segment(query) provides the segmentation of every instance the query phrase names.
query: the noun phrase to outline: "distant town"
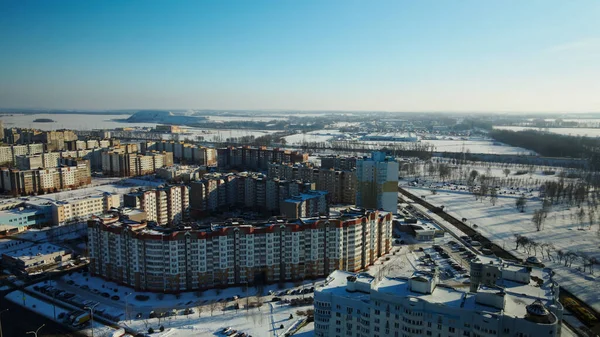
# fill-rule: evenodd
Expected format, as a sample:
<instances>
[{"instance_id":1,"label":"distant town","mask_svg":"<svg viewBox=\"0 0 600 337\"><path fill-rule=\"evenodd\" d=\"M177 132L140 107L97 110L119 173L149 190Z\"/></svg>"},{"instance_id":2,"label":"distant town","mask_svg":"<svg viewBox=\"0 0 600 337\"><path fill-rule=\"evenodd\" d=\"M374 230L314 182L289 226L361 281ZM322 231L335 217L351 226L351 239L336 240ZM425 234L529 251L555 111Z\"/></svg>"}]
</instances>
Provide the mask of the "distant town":
<instances>
[{"instance_id":1,"label":"distant town","mask_svg":"<svg viewBox=\"0 0 600 337\"><path fill-rule=\"evenodd\" d=\"M600 116L405 113L363 112L213 111L125 111L101 112L4 110L0 115L0 250L2 269L0 280L0 326L10 337L32 327L28 324L2 321L4 311L23 310L55 335L102 336L313 336L317 337L494 336L593 336L600 331L600 285L594 273L600 262L600 172Z\"/></svg>"}]
</instances>

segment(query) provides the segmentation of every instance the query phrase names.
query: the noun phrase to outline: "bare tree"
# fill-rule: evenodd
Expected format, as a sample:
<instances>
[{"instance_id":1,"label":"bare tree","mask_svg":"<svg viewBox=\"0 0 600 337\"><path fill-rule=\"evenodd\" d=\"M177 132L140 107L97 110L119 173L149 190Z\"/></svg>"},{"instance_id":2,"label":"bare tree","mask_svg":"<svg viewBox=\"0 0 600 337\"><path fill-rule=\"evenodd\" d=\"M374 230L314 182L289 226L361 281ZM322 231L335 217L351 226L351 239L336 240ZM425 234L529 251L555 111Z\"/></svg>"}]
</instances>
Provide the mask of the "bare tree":
<instances>
[{"instance_id":1,"label":"bare tree","mask_svg":"<svg viewBox=\"0 0 600 337\"><path fill-rule=\"evenodd\" d=\"M582 208L581 207L578 213L577 212L577 217L579 221L579 228L583 228L584 227L585 215L586 215L584 209Z\"/></svg>"},{"instance_id":2,"label":"bare tree","mask_svg":"<svg viewBox=\"0 0 600 337\"><path fill-rule=\"evenodd\" d=\"M503 172L506 178L507 176L508 178L509 173L510 175L511 170L507 168L506 168L502 170L504 171Z\"/></svg>"},{"instance_id":3,"label":"bare tree","mask_svg":"<svg viewBox=\"0 0 600 337\"><path fill-rule=\"evenodd\" d=\"M532 219L532 221L537 231L541 231L542 228L543 230L543 225L545 220L547 216L547 214L544 210L540 209L539 210L535 210Z\"/></svg>"},{"instance_id":4,"label":"bare tree","mask_svg":"<svg viewBox=\"0 0 600 337\"><path fill-rule=\"evenodd\" d=\"M496 188L494 186L490 191L490 202L494 207L498 199L498 193Z\"/></svg>"},{"instance_id":5,"label":"bare tree","mask_svg":"<svg viewBox=\"0 0 600 337\"><path fill-rule=\"evenodd\" d=\"M515 203L516 207L520 212L524 212L527 201L524 194L517 199Z\"/></svg>"},{"instance_id":6,"label":"bare tree","mask_svg":"<svg viewBox=\"0 0 600 337\"><path fill-rule=\"evenodd\" d=\"M559 264L560 262L561 264L564 257L566 261L565 254L565 252L563 250L559 249L558 251L557 249L557 255ZM566 267L566 264L565 265Z\"/></svg>"},{"instance_id":7,"label":"bare tree","mask_svg":"<svg viewBox=\"0 0 600 337\"><path fill-rule=\"evenodd\" d=\"M198 306L196 309L198 314L198 318L200 318L203 310L203 307L202 306Z\"/></svg>"},{"instance_id":8,"label":"bare tree","mask_svg":"<svg viewBox=\"0 0 600 337\"><path fill-rule=\"evenodd\" d=\"M214 311L218 310L219 304L219 302L214 301L210 303L209 307L211 316L213 316Z\"/></svg>"},{"instance_id":9,"label":"bare tree","mask_svg":"<svg viewBox=\"0 0 600 337\"><path fill-rule=\"evenodd\" d=\"M548 259L551 259L549 260L553 261L551 254L551 253L554 249L554 245L551 243L547 243L544 248L545 248Z\"/></svg>"}]
</instances>

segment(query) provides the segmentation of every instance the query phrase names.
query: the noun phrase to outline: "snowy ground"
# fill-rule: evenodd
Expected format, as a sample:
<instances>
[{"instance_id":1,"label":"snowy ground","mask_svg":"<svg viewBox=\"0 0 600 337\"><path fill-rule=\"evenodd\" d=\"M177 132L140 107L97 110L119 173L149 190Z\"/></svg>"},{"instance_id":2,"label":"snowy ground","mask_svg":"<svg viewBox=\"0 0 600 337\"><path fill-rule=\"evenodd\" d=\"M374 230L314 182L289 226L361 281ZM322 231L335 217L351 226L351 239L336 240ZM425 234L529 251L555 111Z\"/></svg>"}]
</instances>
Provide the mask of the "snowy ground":
<instances>
[{"instance_id":1,"label":"snowy ground","mask_svg":"<svg viewBox=\"0 0 600 337\"><path fill-rule=\"evenodd\" d=\"M555 250L571 251L586 254L600 259L600 236L596 225L590 230L587 225L581 231L576 215L577 207L554 206L545 223L545 229L537 231L531 220L533 211L541 208L541 201L535 192L531 194L524 213L518 212L515 207L515 201L518 195L500 194L496 205L492 205L489 200L476 201L473 195L467 191L453 190L438 190L436 195L431 194L429 188L413 187L405 187L412 193L418 196L425 195L428 202L439 206L444 205L446 211L459 219L466 218L469 225L477 224L477 230L483 235L517 256L525 259L529 256L521 249L515 250L515 234L523 235L540 243L552 243ZM563 263L554 262L548 259L545 253L542 258L539 248L536 255L541 258L546 266L553 268L556 273L556 279L559 284L596 309L600 311L600 283L597 277L587 272L580 271L581 262L577 261L570 267L565 267Z\"/></svg>"}]
</instances>

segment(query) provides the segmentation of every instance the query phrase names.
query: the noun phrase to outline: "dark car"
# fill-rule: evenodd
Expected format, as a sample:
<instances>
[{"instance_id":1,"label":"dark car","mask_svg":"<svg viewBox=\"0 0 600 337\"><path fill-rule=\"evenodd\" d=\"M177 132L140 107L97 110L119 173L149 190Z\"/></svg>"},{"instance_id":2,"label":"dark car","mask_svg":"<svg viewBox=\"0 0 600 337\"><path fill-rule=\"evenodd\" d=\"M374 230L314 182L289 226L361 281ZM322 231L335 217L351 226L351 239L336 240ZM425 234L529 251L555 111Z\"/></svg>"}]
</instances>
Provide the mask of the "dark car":
<instances>
[{"instance_id":1,"label":"dark car","mask_svg":"<svg viewBox=\"0 0 600 337\"><path fill-rule=\"evenodd\" d=\"M119 296L115 295L114 294L111 298L110 296L111 300L117 301L121 298Z\"/></svg>"},{"instance_id":2,"label":"dark car","mask_svg":"<svg viewBox=\"0 0 600 337\"><path fill-rule=\"evenodd\" d=\"M110 296L110 294L106 292L102 292L104 293L101 293L101 297L102 296L106 298L109 298Z\"/></svg>"}]
</instances>

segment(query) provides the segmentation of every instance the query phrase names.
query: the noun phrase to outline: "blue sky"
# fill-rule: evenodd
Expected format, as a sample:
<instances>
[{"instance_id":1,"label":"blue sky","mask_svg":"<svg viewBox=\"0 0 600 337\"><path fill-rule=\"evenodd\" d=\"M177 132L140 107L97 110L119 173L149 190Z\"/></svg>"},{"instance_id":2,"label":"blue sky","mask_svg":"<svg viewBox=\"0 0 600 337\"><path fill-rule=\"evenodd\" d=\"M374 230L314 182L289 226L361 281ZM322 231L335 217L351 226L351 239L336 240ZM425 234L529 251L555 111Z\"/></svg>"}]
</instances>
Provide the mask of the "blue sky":
<instances>
[{"instance_id":1,"label":"blue sky","mask_svg":"<svg viewBox=\"0 0 600 337\"><path fill-rule=\"evenodd\" d=\"M0 106L20 108L111 109L146 108L350 110L421 111L531 111L588 112L600 109L600 1L508 0L502 1L482 0L344 1L281 0L265 1L6 1L0 1Z\"/></svg>"}]
</instances>

